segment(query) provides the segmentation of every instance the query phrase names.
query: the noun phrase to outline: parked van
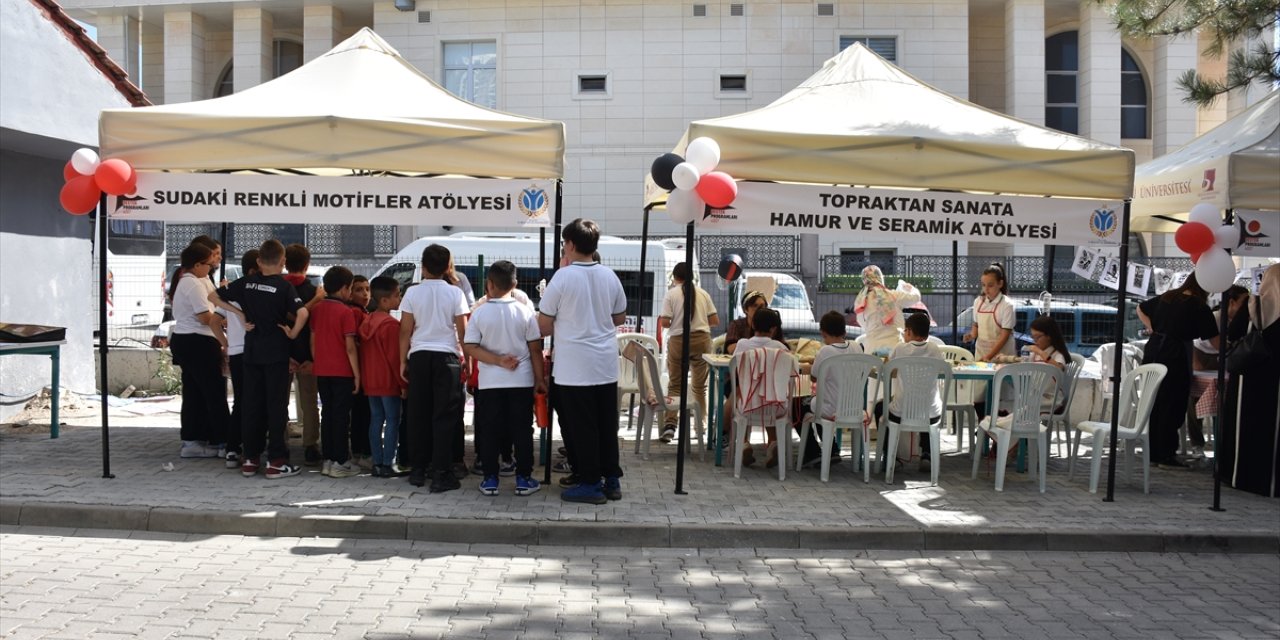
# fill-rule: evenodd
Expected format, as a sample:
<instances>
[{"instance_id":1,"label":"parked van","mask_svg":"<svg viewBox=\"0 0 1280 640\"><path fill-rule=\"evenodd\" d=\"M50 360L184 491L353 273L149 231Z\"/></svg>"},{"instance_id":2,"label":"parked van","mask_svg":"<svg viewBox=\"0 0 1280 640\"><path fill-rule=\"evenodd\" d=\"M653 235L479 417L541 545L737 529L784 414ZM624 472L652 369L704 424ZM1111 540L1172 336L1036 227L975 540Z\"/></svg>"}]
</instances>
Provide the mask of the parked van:
<instances>
[{"instance_id":1,"label":"parked van","mask_svg":"<svg viewBox=\"0 0 1280 640\"><path fill-rule=\"evenodd\" d=\"M394 277L404 288L421 280L421 253L430 244L440 244L450 249L456 270L465 274L470 281L478 298L483 294L484 275L489 265L498 260L509 260L518 267L519 286L536 304L539 300L540 234L524 232L463 232L445 236L429 236L416 239L397 253L374 275ZM644 278L639 272L641 243L612 236L601 236L598 247L602 264L616 272L627 295L627 325L633 328L642 314L644 331L652 335L656 328L656 320L669 283L671 270L686 257L683 248L654 241L648 241ZM549 236L546 245L545 278L550 278L559 256L553 254L554 248ZM638 305L642 291L646 302L643 311Z\"/></svg>"},{"instance_id":2,"label":"parked van","mask_svg":"<svg viewBox=\"0 0 1280 640\"><path fill-rule=\"evenodd\" d=\"M1069 351L1089 358L1101 344L1114 342L1116 308L1110 305L1077 302L1070 300L1056 299L1051 302L1049 314L1059 325ZM1014 335L1019 352L1033 343L1030 334L1030 323L1042 313L1042 307L1039 301L1032 299L1009 298L1014 303L1016 320ZM973 324L973 310L971 306L961 311L957 320L958 331L948 328L938 332L947 344L955 344L956 334L962 337ZM1128 315L1126 319L1124 333L1127 340L1137 340L1143 338L1139 332L1142 326L1136 315L1137 301L1131 300L1127 305Z\"/></svg>"},{"instance_id":3,"label":"parked van","mask_svg":"<svg viewBox=\"0 0 1280 640\"><path fill-rule=\"evenodd\" d=\"M769 307L779 312L781 318L783 334L789 339L802 337L820 340L819 324L815 318L815 311L803 283L792 274L779 272L745 271L742 277L736 281L731 289L731 298L733 302L732 319L745 317L741 302L743 297L750 287L748 283L753 279L766 278L771 279L777 284ZM862 328L846 324L846 337L851 340L863 333Z\"/></svg>"}]
</instances>

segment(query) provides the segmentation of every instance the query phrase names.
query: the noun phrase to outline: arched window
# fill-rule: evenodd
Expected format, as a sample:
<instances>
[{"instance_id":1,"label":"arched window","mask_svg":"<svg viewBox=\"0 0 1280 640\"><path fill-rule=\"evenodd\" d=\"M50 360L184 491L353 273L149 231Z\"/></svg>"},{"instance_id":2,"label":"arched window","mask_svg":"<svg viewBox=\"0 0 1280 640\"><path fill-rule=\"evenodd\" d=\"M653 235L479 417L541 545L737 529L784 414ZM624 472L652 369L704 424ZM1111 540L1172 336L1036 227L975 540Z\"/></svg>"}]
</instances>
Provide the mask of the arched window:
<instances>
[{"instance_id":1,"label":"arched window","mask_svg":"<svg viewBox=\"0 0 1280 640\"><path fill-rule=\"evenodd\" d=\"M303 47L300 43L288 40L278 39L273 42L273 62L272 77L277 78L301 66L303 62ZM233 62L228 62L215 86L214 97L222 97L234 93L234 69Z\"/></svg>"},{"instance_id":2,"label":"arched window","mask_svg":"<svg viewBox=\"0 0 1280 640\"><path fill-rule=\"evenodd\" d=\"M1046 94L1045 123L1047 127L1074 134L1079 134L1078 71L1078 32L1070 31L1057 34L1046 39L1045 56L1046 78ZM1122 47L1121 52L1121 137L1125 139L1149 138L1148 118L1149 110L1146 80L1135 58Z\"/></svg>"}]
</instances>

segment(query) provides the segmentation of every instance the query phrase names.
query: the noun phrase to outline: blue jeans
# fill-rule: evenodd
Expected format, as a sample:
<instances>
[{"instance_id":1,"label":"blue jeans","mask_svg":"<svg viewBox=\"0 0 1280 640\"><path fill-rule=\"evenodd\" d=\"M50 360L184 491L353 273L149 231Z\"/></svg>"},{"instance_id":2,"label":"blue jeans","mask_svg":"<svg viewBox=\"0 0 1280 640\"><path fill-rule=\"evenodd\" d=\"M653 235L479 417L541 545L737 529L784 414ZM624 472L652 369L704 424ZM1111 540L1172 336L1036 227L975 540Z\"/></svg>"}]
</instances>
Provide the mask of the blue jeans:
<instances>
[{"instance_id":1,"label":"blue jeans","mask_svg":"<svg viewBox=\"0 0 1280 640\"><path fill-rule=\"evenodd\" d=\"M369 431L370 447L374 465L390 465L394 463L398 444L400 419L402 400L397 396L368 396L371 418Z\"/></svg>"}]
</instances>

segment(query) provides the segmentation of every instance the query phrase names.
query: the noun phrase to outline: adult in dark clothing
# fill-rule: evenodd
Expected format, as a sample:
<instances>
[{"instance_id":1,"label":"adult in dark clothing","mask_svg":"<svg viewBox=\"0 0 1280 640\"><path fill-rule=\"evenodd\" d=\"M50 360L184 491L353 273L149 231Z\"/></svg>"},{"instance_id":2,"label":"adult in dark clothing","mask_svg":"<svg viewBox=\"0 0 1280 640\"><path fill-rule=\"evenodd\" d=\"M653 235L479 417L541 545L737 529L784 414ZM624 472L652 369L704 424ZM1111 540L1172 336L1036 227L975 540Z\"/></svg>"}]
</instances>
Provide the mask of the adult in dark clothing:
<instances>
[{"instance_id":1,"label":"adult in dark clothing","mask_svg":"<svg viewBox=\"0 0 1280 640\"><path fill-rule=\"evenodd\" d=\"M1270 497L1280 496L1280 368L1269 360L1260 365L1229 376L1224 420L1215 449L1222 481L1236 488ZM1258 295L1251 300L1249 311L1254 331L1261 331L1270 354L1280 353L1280 265L1273 265L1264 274Z\"/></svg>"},{"instance_id":2,"label":"adult in dark clothing","mask_svg":"<svg viewBox=\"0 0 1280 640\"><path fill-rule=\"evenodd\" d=\"M1168 370L1156 396L1149 424L1151 460L1163 468L1187 468L1185 464L1177 459L1178 433L1186 417L1186 399L1190 393L1192 373L1192 341L1197 338L1208 339L1218 336L1218 329L1207 303L1208 294L1199 286L1193 273L1181 287L1145 301L1138 306L1138 316L1152 334L1144 351L1143 364L1157 363L1165 365Z\"/></svg>"}]
</instances>

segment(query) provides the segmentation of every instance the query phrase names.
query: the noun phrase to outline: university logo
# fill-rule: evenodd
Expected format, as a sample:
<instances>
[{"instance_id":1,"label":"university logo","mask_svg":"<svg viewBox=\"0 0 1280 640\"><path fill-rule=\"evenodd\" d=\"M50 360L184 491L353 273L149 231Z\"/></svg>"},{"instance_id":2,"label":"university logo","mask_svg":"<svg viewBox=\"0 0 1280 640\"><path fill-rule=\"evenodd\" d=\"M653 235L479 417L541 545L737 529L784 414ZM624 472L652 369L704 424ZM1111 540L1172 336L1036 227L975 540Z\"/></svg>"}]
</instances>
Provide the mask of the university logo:
<instances>
[{"instance_id":1,"label":"university logo","mask_svg":"<svg viewBox=\"0 0 1280 640\"><path fill-rule=\"evenodd\" d=\"M116 196L116 206L113 212L113 215L121 213L122 208L126 213L150 210L148 205L143 203L149 199L139 195L132 196Z\"/></svg>"},{"instance_id":2,"label":"university logo","mask_svg":"<svg viewBox=\"0 0 1280 640\"><path fill-rule=\"evenodd\" d=\"M1206 169L1203 174L1202 187L1202 191L1210 192L1214 191L1214 187L1216 179L1216 169Z\"/></svg>"},{"instance_id":3,"label":"university logo","mask_svg":"<svg viewBox=\"0 0 1280 640\"><path fill-rule=\"evenodd\" d=\"M1101 238L1107 238L1116 230L1117 222L1114 209L1102 208L1093 211L1090 218L1090 230L1097 236Z\"/></svg>"},{"instance_id":4,"label":"university logo","mask_svg":"<svg viewBox=\"0 0 1280 640\"><path fill-rule=\"evenodd\" d=\"M549 204L549 200L546 193L543 189L536 187L531 187L521 191L518 200L518 204L521 211L529 218L536 218L546 214Z\"/></svg>"}]
</instances>

